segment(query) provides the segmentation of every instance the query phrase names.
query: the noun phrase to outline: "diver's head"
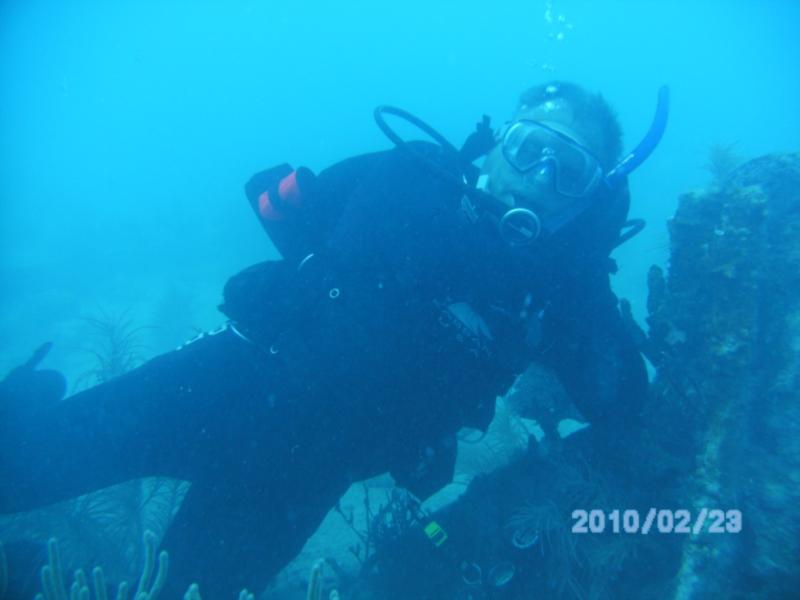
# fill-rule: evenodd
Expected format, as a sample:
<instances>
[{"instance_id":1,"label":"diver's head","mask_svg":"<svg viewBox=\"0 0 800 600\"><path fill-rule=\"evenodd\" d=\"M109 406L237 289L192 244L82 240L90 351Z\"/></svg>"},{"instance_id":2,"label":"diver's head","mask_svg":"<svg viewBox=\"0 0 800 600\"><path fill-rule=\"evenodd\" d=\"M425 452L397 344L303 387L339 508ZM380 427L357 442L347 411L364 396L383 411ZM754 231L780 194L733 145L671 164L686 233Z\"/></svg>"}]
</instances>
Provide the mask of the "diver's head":
<instances>
[{"instance_id":1,"label":"diver's head","mask_svg":"<svg viewBox=\"0 0 800 600\"><path fill-rule=\"evenodd\" d=\"M498 134L498 143L488 155L482 169L486 190L511 208L520 207L531 209L541 218L546 219L561 212L568 205L603 191L603 177L617 162L621 153L621 130L615 115L604 99L598 94L591 94L576 84L551 82L527 90L521 97L514 117Z\"/></svg>"},{"instance_id":2,"label":"diver's head","mask_svg":"<svg viewBox=\"0 0 800 600\"><path fill-rule=\"evenodd\" d=\"M601 96L590 94L576 84L553 82L529 89L523 94L513 120L501 130L488 154L475 189L464 173L457 176L413 149L387 125L383 114L392 114L402 118L431 136L457 164L466 158L439 133L417 117L395 107L378 106L373 114L379 127L394 143L436 174L464 191L461 206L470 222L493 222L498 225L501 237L514 246L528 245L540 239L543 233L549 236L568 227L574 232L591 228L598 247L610 250L632 236L619 234L625 224L629 203L627 176L648 158L660 141L667 123L669 104L669 89L665 86L660 87L655 115L645 137L620 161L621 139L620 127L612 110ZM476 133L489 128L487 117Z\"/></svg>"}]
</instances>

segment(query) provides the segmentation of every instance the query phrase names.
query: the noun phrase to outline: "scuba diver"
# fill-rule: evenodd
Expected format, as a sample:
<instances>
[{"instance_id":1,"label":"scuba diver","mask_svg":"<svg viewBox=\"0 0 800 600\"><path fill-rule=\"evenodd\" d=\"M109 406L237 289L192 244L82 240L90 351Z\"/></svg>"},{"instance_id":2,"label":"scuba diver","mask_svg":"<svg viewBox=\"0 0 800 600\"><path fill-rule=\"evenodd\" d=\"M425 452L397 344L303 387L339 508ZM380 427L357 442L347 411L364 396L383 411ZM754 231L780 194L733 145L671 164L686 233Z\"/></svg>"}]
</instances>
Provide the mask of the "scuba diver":
<instances>
[{"instance_id":1,"label":"scuba diver","mask_svg":"<svg viewBox=\"0 0 800 600\"><path fill-rule=\"evenodd\" d=\"M667 112L667 88L661 88L656 116L643 142L621 160L620 126L604 99L570 83L553 82L525 91L513 119L495 133L486 116L460 150L415 116L389 106L376 109L376 121L397 147L344 160L317 174L284 164L256 174L246 185L246 198L283 257L249 267L226 282L222 306L227 324L112 380L64 399L63 377L36 367L48 348L44 347L0 383L0 513L25 511L136 478L166 476L191 481L191 487L162 543L172 556L168 584L178 595L194 581L209 598L231 597L242 588L260 589L299 552L327 513L352 483L387 472L419 498L428 497L452 479L458 430L465 427L487 430L497 401L532 360L553 368L595 434L599 453L635 428L648 383L644 363L624 325L608 280L615 267L609 253L641 229L643 222L627 221L629 196L626 177L648 157L663 134ZM386 117L407 119L437 142L406 142L388 125ZM482 169L472 163L485 155Z\"/></svg>"}]
</instances>

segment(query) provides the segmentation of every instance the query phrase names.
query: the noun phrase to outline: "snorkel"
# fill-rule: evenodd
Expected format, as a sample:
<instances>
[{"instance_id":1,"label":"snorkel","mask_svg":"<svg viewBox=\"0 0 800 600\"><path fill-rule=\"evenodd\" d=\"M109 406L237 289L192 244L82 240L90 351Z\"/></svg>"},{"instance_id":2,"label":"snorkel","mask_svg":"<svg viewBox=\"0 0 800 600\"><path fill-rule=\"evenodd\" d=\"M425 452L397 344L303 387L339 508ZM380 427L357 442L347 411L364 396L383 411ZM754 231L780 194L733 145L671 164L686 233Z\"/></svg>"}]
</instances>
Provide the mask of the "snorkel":
<instances>
[{"instance_id":1,"label":"snorkel","mask_svg":"<svg viewBox=\"0 0 800 600\"><path fill-rule=\"evenodd\" d=\"M520 206L512 207L487 191L486 180L482 175L476 188L467 184L463 177L457 176L415 150L390 128L383 117L384 113L400 117L423 131L441 146L446 154L458 155L458 150L434 129L410 113L394 107L380 106L375 109L374 116L379 127L397 147L404 150L431 170L460 188L471 205L471 212L476 215L486 214L492 216L497 222L501 237L512 246L526 246L556 233L584 213L602 198L615 197L626 182L628 175L641 165L653 152L662 138L667 124L669 109L669 87L663 86L659 89L656 111L648 131L640 143L599 180L596 188L582 197L574 199L554 215L542 219L532 208ZM624 223L628 231L621 235L616 245L628 240L645 226L641 219Z\"/></svg>"},{"instance_id":2,"label":"snorkel","mask_svg":"<svg viewBox=\"0 0 800 600\"><path fill-rule=\"evenodd\" d=\"M621 160L604 178L605 185L611 189L617 189L627 176L642 164L652 153L662 138L666 128L669 110L669 87L661 86L658 92L658 97L655 115L645 136L636 147Z\"/></svg>"}]
</instances>

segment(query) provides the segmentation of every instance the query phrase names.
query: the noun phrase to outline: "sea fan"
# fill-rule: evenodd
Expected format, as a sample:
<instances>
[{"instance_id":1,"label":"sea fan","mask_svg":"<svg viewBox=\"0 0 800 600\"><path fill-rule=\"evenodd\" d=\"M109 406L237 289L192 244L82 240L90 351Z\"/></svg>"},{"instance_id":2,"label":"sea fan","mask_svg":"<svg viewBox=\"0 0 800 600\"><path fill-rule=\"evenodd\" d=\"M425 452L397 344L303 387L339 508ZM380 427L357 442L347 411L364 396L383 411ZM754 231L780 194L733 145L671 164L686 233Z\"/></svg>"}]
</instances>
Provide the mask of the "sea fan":
<instances>
[{"instance_id":1,"label":"sea fan","mask_svg":"<svg viewBox=\"0 0 800 600\"><path fill-rule=\"evenodd\" d=\"M722 187L730 175L737 167L743 163L742 157L735 152L736 142L734 142L726 145L722 144L714 144L710 147L706 164L705 162L704 169L711 174L713 185L718 188Z\"/></svg>"}]
</instances>

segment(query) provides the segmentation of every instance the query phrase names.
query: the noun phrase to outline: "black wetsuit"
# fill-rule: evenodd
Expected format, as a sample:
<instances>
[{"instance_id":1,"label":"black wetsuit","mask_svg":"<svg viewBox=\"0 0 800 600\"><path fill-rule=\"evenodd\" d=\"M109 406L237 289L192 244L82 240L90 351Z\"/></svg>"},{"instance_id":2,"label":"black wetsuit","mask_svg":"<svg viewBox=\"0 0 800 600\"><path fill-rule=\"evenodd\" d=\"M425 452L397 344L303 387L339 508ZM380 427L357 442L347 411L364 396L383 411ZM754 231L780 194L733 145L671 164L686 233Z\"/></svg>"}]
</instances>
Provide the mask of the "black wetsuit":
<instances>
[{"instance_id":1,"label":"black wetsuit","mask_svg":"<svg viewBox=\"0 0 800 600\"><path fill-rule=\"evenodd\" d=\"M171 555L170 585L181 592L194 580L210 598L232 597L239 588L257 589L292 559L350 483L388 471L422 497L450 481L455 457L454 433L463 426L485 428L493 416L495 398L505 392L531 359L551 364L561 376L579 407L599 428L636 413L647 383L641 359L626 336L608 282L608 256L593 253L585 239L532 259L503 245L492 228L471 224L460 209L461 191L398 150L351 158L320 173L295 247L286 243L284 260L257 264L228 281L223 309L233 325L152 360L134 371L36 412L6 410L0 438L0 512L22 511L138 477L167 476L188 480L193 484L163 544ZM254 177L247 189L252 203L267 184L269 174ZM455 171L435 150L425 151ZM315 255L299 266L309 249Z\"/></svg>"}]
</instances>

